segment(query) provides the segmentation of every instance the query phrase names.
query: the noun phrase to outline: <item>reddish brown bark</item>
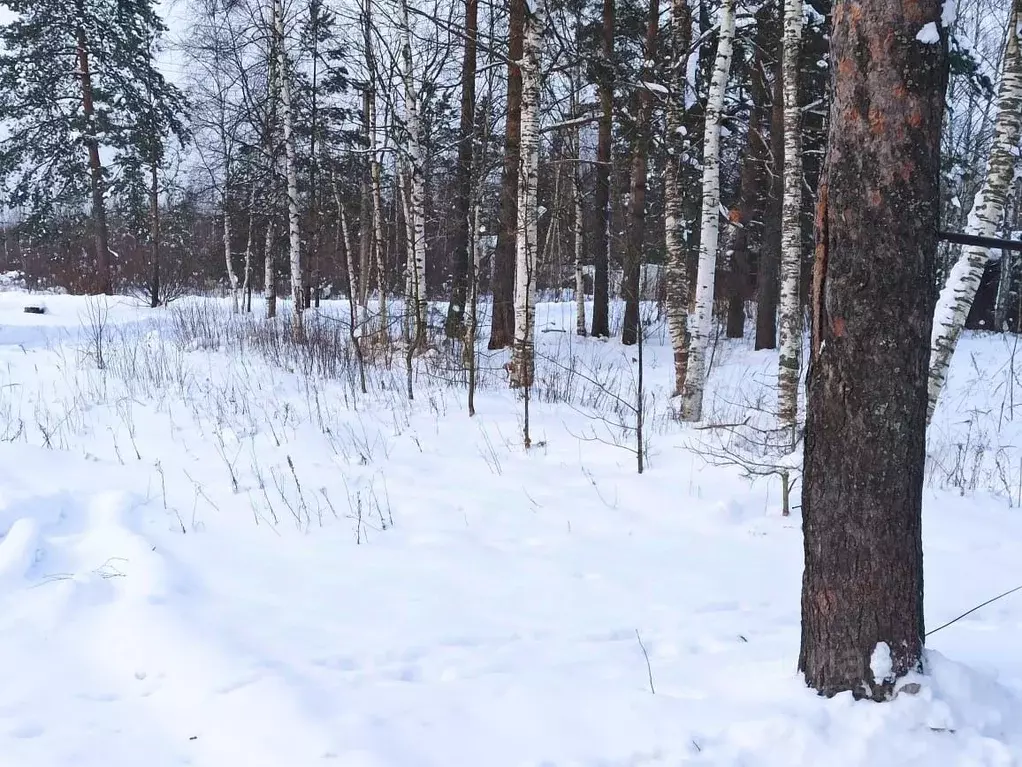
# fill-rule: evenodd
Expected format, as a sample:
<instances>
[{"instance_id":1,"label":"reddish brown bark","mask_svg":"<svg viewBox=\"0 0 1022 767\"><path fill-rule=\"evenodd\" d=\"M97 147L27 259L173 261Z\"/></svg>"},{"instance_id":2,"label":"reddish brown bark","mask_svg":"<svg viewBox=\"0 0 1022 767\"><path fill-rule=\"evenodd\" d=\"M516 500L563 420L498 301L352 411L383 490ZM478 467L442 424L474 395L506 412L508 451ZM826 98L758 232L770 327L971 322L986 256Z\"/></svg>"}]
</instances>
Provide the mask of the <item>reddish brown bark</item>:
<instances>
[{"instance_id":1,"label":"reddish brown bark","mask_svg":"<svg viewBox=\"0 0 1022 767\"><path fill-rule=\"evenodd\" d=\"M940 23L940 0L862 0L835 4L832 40L832 105L813 299L814 329L809 374L803 493L805 564L802 597L802 643L799 665L810 685L827 696L849 690L857 697L887 699L895 687L895 679L875 679L870 659L880 641L889 646L894 676L899 677L920 667L924 637L921 514L927 404L927 381L939 199L940 139L947 68L946 46L919 42L915 36L927 22Z\"/></svg>"},{"instance_id":2,"label":"reddish brown bark","mask_svg":"<svg viewBox=\"0 0 1022 767\"><path fill-rule=\"evenodd\" d=\"M493 305L489 349L505 348L512 344L514 332L514 306L515 249L517 240L518 182L520 157L522 80L518 62L522 59L525 16L525 0L510 0L508 86L505 150L501 188L498 239L494 254L492 283Z\"/></svg>"}]
</instances>

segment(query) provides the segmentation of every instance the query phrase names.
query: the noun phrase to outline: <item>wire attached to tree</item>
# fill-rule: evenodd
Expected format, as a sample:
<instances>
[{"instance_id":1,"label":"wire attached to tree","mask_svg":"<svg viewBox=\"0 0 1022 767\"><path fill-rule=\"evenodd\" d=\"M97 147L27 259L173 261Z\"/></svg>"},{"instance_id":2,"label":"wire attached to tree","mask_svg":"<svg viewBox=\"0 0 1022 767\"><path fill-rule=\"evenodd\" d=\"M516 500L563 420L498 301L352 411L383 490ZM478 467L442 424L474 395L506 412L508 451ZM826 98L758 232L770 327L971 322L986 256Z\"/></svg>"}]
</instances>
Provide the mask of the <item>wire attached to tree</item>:
<instances>
[{"instance_id":1,"label":"wire attached to tree","mask_svg":"<svg viewBox=\"0 0 1022 767\"><path fill-rule=\"evenodd\" d=\"M1022 590L1022 585L1019 585L972 608L966 612L930 631L925 633L924 637L928 637L933 634L953 624L974 612L994 602L1015 592Z\"/></svg>"}]
</instances>

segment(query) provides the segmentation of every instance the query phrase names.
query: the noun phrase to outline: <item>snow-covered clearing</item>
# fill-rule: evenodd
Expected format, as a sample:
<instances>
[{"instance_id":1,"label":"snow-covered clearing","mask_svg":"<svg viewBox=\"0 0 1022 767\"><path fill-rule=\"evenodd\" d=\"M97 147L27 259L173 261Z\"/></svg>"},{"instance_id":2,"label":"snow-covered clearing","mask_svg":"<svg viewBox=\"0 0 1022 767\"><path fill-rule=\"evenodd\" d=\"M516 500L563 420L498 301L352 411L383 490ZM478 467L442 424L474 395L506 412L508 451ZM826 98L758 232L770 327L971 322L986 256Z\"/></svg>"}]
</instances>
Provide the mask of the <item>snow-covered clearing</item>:
<instances>
[{"instance_id":1,"label":"snow-covered clearing","mask_svg":"<svg viewBox=\"0 0 1022 767\"><path fill-rule=\"evenodd\" d=\"M47 315L22 314L27 295L9 291L0 295L0 759L4 767L307 767L605 767L631 765L1013 765L1022 758L1022 594L996 602L930 637L930 672L919 691L883 705L816 698L796 673L802 552L799 518L781 518L777 478L747 482L738 467L708 465L697 453L710 434L683 428L667 416L670 357L661 324L652 326L648 349L650 468L637 476L628 430L634 350L573 337L573 303L537 306L539 369L530 452L520 447L522 404L500 385L502 357L487 358L475 419L467 417L464 392L441 352L419 363L414 403L406 400L401 356L389 371L369 367L370 395L358 394L353 362L315 359L308 377L297 358L275 366L264 361L280 334L254 334L215 301L192 299L155 312L118 299L106 309L86 299L47 296ZM1022 441L1022 385L1016 379L1013 337L965 337L933 426L925 518L927 622L934 627L1021 581ZM722 340L715 349L705 411L724 421L754 406L776 371L776 356ZM344 305L327 304L322 313L344 318Z\"/></svg>"}]
</instances>

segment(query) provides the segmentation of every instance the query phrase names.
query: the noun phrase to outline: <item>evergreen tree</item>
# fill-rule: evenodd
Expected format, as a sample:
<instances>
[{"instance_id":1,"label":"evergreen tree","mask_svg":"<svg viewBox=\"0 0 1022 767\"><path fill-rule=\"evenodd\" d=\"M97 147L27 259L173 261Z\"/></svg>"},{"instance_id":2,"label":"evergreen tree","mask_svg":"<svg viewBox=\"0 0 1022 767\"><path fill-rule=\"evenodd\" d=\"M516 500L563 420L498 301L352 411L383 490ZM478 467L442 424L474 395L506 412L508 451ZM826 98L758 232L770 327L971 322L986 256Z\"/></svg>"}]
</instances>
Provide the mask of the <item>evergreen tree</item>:
<instances>
[{"instance_id":1,"label":"evergreen tree","mask_svg":"<svg viewBox=\"0 0 1022 767\"><path fill-rule=\"evenodd\" d=\"M112 177L102 158L140 151L153 157L153 150L137 146L140 135L152 136L139 125L158 124L179 133L184 98L156 69L152 54L156 42L165 29L150 0L7 0L5 4L17 17L0 28L0 119L9 129L0 146L0 177L5 182L5 204L25 208L29 225L37 225L58 211L83 209L91 196L91 222L96 251L96 292L111 293L113 286L106 221L106 195Z\"/></svg>"}]
</instances>

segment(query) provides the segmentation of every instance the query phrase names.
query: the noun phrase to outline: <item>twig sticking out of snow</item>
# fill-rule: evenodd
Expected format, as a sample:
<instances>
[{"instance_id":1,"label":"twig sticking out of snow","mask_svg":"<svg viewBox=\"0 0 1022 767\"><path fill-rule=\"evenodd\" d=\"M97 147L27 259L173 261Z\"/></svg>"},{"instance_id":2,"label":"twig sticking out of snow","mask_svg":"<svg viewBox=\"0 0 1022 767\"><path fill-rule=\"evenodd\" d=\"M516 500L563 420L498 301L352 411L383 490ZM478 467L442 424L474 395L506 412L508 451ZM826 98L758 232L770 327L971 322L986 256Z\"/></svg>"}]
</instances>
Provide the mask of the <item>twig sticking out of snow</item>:
<instances>
[{"instance_id":1,"label":"twig sticking out of snow","mask_svg":"<svg viewBox=\"0 0 1022 767\"><path fill-rule=\"evenodd\" d=\"M645 658L648 674L650 688L653 695L655 695L655 690L652 672L649 657L638 630L637 628L635 632L641 649Z\"/></svg>"}]
</instances>

